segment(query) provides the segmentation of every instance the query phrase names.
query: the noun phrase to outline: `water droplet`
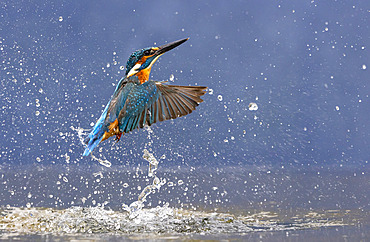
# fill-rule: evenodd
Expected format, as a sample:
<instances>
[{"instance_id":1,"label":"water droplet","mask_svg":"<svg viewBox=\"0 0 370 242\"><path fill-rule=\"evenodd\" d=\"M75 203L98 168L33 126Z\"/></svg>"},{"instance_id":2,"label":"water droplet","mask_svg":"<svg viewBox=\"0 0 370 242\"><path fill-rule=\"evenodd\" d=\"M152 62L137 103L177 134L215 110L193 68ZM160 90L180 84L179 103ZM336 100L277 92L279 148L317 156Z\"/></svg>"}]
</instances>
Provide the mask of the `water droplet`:
<instances>
[{"instance_id":1,"label":"water droplet","mask_svg":"<svg viewBox=\"0 0 370 242\"><path fill-rule=\"evenodd\" d=\"M250 111L254 111L258 110L258 105L256 103L252 102L248 105L248 107Z\"/></svg>"},{"instance_id":2,"label":"water droplet","mask_svg":"<svg viewBox=\"0 0 370 242\"><path fill-rule=\"evenodd\" d=\"M36 160L37 162L41 162L41 158L39 157L37 157Z\"/></svg>"},{"instance_id":3,"label":"water droplet","mask_svg":"<svg viewBox=\"0 0 370 242\"><path fill-rule=\"evenodd\" d=\"M363 71L364 70L368 69L367 68L367 67L364 63L362 66Z\"/></svg>"},{"instance_id":4,"label":"water droplet","mask_svg":"<svg viewBox=\"0 0 370 242\"><path fill-rule=\"evenodd\" d=\"M62 22L63 21L63 17L61 16L59 16L59 22Z\"/></svg>"},{"instance_id":5,"label":"water droplet","mask_svg":"<svg viewBox=\"0 0 370 242\"><path fill-rule=\"evenodd\" d=\"M143 158L146 160L152 165L156 167L158 164L159 163L152 153L151 153L146 149L143 150L144 155L143 153Z\"/></svg>"},{"instance_id":6,"label":"water droplet","mask_svg":"<svg viewBox=\"0 0 370 242\"><path fill-rule=\"evenodd\" d=\"M28 83L30 83L30 78L26 78L25 82Z\"/></svg>"},{"instance_id":7,"label":"water droplet","mask_svg":"<svg viewBox=\"0 0 370 242\"><path fill-rule=\"evenodd\" d=\"M64 176L63 179L63 181L67 183L68 182L68 178Z\"/></svg>"},{"instance_id":8,"label":"water droplet","mask_svg":"<svg viewBox=\"0 0 370 242\"><path fill-rule=\"evenodd\" d=\"M208 89L208 91L209 95L213 95L214 90L212 89Z\"/></svg>"},{"instance_id":9,"label":"water droplet","mask_svg":"<svg viewBox=\"0 0 370 242\"><path fill-rule=\"evenodd\" d=\"M39 110L38 112L37 110L35 113L36 116L39 116L40 114Z\"/></svg>"},{"instance_id":10,"label":"water droplet","mask_svg":"<svg viewBox=\"0 0 370 242\"><path fill-rule=\"evenodd\" d=\"M183 180L178 180L178 185L180 185L184 184Z\"/></svg>"},{"instance_id":11,"label":"water droplet","mask_svg":"<svg viewBox=\"0 0 370 242\"><path fill-rule=\"evenodd\" d=\"M157 177L156 177L153 179L153 183L152 184L156 186L156 185L160 184L160 179Z\"/></svg>"},{"instance_id":12,"label":"water droplet","mask_svg":"<svg viewBox=\"0 0 370 242\"><path fill-rule=\"evenodd\" d=\"M217 97L219 101L222 101L223 99L222 95L218 95L218 97Z\"/></svg>"},{"instance_id":13,"label":"water droplet","mask_svg":"<svg viewBox=\"0 0 370 242\"><path fill-rule=\"evenodd\" d=\"M66 162L69 163L70 161L70 157L66 152L65 156Z\"/></svg>"},{"instance_id":14,"label":"water droplet","mask_svg":"<svg viewBox=\"0 0 370 242\"><path fill-rule=\"evenodd\" d=\"M335 107L338 112L340 108L339 107L339 106L337 106Z\"/></svg>"},{"instance_id":15,"label":"water droplet","mask_svg":"<svg viewBox=\"0 0 370 242\"><path fill-rule=\"evenodd\" d=\"M172 73L169 78L169 79L172 83L174 80L174 75Z\"/></svg>"},{"instance_id":16,"label":"water droplet","mask_svg":"<svg viewBox=\"0 0 370 242\"><path fill-rule=\"evenodd\" d=\"M100 159L98 160L100 164L106 167L111 167L111 162L110 162L107 160L102 160Z\"/></svg>"},{"instance_id":17,"label":"water droplet","mask_svg":"<svg viewBox=\"0 0 370 242\"><path fill-rule=\"evenodd\" d=\"M124 66L120 66L120 70L124 70Z\"/></svg>"}]
</instances>

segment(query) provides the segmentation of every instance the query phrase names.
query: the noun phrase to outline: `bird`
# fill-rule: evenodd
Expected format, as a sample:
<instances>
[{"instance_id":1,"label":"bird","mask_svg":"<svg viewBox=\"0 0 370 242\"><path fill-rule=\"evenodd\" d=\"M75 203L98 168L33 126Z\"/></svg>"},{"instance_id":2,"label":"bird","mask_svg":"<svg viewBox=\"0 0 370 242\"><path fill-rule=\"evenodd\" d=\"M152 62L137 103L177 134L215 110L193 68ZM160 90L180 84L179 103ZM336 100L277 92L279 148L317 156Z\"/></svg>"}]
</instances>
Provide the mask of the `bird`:
<instances>
[{"instance_id":1,"label":"bird","mask_svg":"<svg viewBox=\"0 0 370 242\"><path fill-rule=\"evenodd\" d=\"M115 135L117 143L123 134L128 133L136 129L151 125L157 122L173 119L192 113L199 104L204 101L200 97L206 93L207 86L189 86L169 85L164 82L158 82L149 80L150 71L153 65L158 59L162 55L167 52L186 42L190 38L186 38L156 47L150 47L138 50L131 54L126 64L126 72L124 77L120 79L113 94L101 115L89 133L83 141L85 148L83 156L88 156L96 148L98 144Z\"/></svg>"}]
</instances>

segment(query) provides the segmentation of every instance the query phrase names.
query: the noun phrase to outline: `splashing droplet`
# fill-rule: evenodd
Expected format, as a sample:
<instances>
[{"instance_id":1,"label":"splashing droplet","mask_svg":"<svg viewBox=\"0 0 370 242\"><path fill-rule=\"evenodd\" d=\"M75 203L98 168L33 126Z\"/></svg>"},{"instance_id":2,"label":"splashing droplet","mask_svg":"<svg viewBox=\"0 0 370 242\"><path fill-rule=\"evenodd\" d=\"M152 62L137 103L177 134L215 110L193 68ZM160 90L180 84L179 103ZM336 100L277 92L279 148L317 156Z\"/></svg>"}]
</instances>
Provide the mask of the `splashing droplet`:
<instances>
[{"instance_id":1,"label":"splashing droplet","mask_svg":"<svg viewBox=\"0 0 370 242\"><path fill-rule=\"evenodd\" d=\"M169 78L169 79L172 83L174 80L174 75L172 73Z\"/></svg>"},{"instance_id":2,"label":"splashing droplet","mask_svg":"<svg viewBox=\"0 0 370 242\"><path fill-rule=\"evenodd\" d=\"M258 105L256 103L252 102L248 105L248 109L251 111L255 111L258 110Z\"/></svg>"}]
</instances>

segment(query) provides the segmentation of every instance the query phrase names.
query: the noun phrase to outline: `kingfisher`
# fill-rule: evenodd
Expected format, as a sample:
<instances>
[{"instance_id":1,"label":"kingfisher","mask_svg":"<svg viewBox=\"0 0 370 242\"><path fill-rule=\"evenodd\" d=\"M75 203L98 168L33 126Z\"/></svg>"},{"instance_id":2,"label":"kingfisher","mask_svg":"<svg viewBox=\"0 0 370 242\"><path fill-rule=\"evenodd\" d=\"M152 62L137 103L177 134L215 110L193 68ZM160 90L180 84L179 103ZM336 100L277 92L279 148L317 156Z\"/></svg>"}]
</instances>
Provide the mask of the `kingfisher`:
<instances>
[{"instance_id":1,"label":"kingfisher","mask_svg":"<svg viewBox=\"0 0 370 242\"><path fill-rule=\"evenodd\" d=\"M86 147L83 156L88 156L99 143L113 136L119 141L122 135L136 129L151 125L157 122L177 118L189 114L203 101L200 97L206 93L206 86L188 86L168 85L163 82L156 82L149 79L150 72L153 65L161 55L186 42L190 38L185 38L174 42L157 47L149 47L133 52L129 58L126 65L126 74L119 82L112 96L100 117L90 132L84 140Z\"/></svg>"}]
</instances>

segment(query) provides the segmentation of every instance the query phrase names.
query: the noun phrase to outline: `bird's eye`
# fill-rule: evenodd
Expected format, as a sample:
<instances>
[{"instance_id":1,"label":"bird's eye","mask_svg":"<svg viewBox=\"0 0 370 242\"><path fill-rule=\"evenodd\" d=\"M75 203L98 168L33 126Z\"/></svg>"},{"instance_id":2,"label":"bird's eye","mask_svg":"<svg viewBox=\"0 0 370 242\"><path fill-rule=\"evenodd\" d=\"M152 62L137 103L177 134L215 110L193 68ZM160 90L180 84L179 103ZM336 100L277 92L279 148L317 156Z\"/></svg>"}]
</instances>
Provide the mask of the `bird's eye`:
<instances>
[{"instance_id":1,"label":"bird's eye","mask_svg":"<svg viewBox=\"0 0 370 242\"><path fill-rule=\"evenodd\" d=\"M145 50L144 53L145 56L151 55L151 50Z\"/></svg>"}]
</instances>

